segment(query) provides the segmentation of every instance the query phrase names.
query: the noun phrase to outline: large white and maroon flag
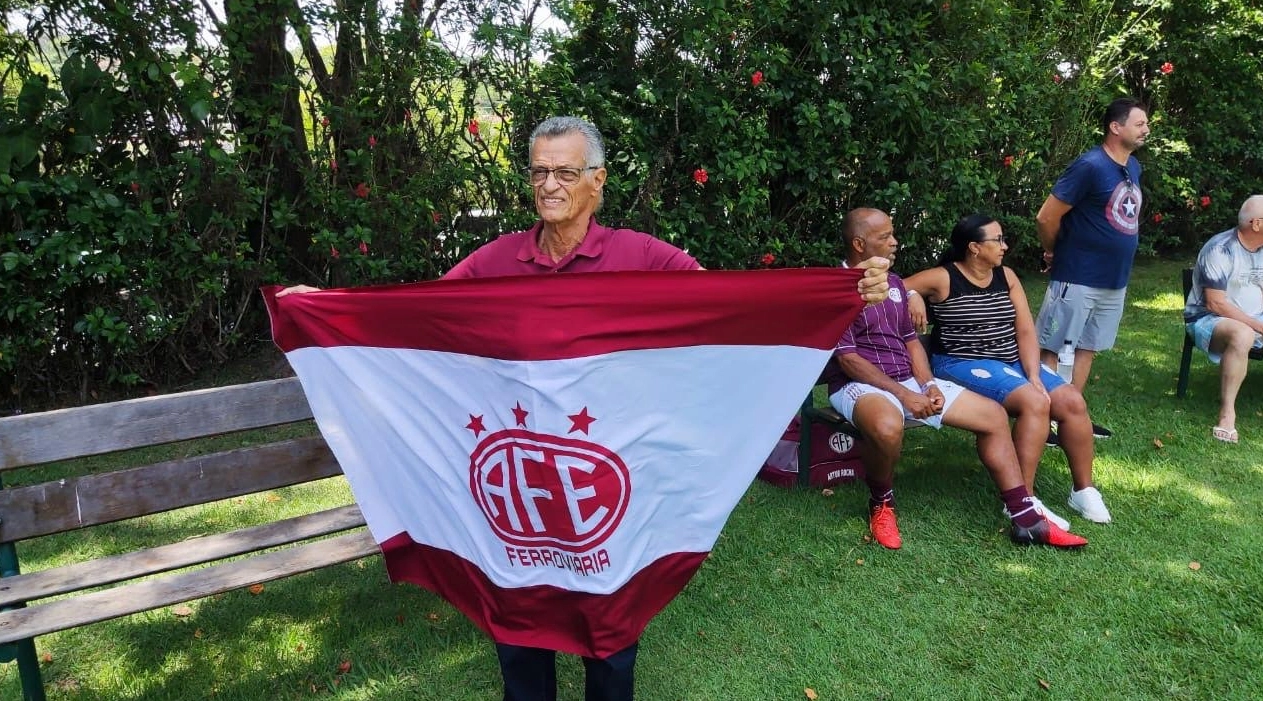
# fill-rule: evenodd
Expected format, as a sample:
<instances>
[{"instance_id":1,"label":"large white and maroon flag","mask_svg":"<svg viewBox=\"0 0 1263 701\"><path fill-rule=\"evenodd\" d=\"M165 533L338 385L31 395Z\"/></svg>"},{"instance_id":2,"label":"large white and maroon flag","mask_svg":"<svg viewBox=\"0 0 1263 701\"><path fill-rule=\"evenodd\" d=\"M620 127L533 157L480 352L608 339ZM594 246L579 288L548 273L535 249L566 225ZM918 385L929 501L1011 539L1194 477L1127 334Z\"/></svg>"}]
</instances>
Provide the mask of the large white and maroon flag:
<instances>
[{"instance_id":1,"label":"large white and maroon flag","mask_svg":"<svg viewBox=\"0 0 1263 701\"><path fill-rule=\"evenodd\" d=\"M444 597L499 642L605 657L628 646L690 579L860 308L856 269L806 269L769 271L679 271L604 273L452 280L273 297L278 287L265 290L276 342L296 370L322 434L344 470L393 580L414 582Z\"/></svg>"}]
</instances>

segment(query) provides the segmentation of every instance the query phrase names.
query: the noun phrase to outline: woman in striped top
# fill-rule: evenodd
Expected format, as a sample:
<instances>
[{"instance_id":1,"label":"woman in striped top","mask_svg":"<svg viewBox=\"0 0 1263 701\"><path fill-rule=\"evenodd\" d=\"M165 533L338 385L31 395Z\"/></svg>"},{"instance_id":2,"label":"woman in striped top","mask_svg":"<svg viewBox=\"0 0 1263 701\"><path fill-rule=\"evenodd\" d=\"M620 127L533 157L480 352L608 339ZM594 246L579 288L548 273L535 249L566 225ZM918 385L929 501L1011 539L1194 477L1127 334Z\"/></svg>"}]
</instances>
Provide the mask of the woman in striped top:
<instances>
[{"instance_id":1,"label":"woman in striped top","mask_svg":"<svg viewBox=\"0 0 1263 701\"><path fill-rule=\"evenodd\" d=\"M1091 422L1081 392L1040 363L1040 350L1025 293L1014 271L1002 265L1007 246L1000 224L987 215L973 214L960 220L951 233L950 245L940 257L938 266L913 275L904 281L910 297L915 290L928 303L934 322L930 345L931 361L935 376L947 378L1000 403L1014 419L1013 438L1027 490L1033 495L1035 475L1049 434L1050 419L1058 422L1058 440L1066 454L1074 486L1067 504L1093 522L1108 523L1111 516L1092 480L1094 449ZM1043 506L1046 516L1068 531L1069 524Z\"/></svg>"}]
</instances>

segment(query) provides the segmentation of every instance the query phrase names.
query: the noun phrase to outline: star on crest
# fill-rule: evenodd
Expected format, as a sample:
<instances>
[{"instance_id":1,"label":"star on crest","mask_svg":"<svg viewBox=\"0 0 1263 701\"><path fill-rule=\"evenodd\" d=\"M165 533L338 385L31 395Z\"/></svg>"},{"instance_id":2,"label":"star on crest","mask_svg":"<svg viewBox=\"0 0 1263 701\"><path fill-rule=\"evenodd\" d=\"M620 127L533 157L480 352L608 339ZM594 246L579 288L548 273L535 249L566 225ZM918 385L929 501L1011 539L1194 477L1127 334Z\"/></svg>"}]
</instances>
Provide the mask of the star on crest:
<instances>
[{"instance_id":1,"label":"star on crest","mask_svg":"<svg viewBox=\"0 0 1263 701\"><path fill-rule=\"evenodd\" d=\"M516 420L517 425L524 428L526 427L526 419L530 412L522 408L519 401L512 410Z\"/></svg>"},{"instance_id":2,"label":"star on crest","mask_svg":"<svg viewBox=\"0 0 1263 701\"><path fill-rule=\"evenodd\" d=\"M585 434L588 434L590 425L597 419L589 415L586 405L579 413L567 416L572 421L572 425L568 432L572 433L576 431L581 431Z\"/></svg>"},{"instance_id":3,"label":"star on crest","mask_svg":"<svg viewBox=\"0 0 1263 701\"><path fill-rule=\"evenodd\" d=\"M487 430L483 423L483 416L479 415L477 416L470 414L470 422L465 427L473 432L476 438L480 436L481 433Z\"/></svg>"},{"instance_id":4,"label":"star on crest","mask_svg":"<svg viewBox=\"0 0 1263 701\"><path fill-rule=\"evenodd\" d=\"M1136 217L1137 204L1134 200L1130 198L1123 203L1125 212L1128 217Z\"/></svg>"}]
</instances>

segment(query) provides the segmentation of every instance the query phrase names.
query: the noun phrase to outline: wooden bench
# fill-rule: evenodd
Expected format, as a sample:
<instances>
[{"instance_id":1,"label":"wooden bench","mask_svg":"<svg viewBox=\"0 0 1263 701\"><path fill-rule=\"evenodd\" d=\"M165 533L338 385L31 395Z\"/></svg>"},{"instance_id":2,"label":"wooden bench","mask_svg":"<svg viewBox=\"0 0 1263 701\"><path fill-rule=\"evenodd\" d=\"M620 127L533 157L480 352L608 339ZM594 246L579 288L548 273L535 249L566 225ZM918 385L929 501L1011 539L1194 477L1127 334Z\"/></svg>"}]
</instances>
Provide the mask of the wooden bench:
<instances>
[{"instance_id":1,"label":"wooden bench","mask_svg":"<svg viewBox=\"0 0 1263 701\"><path fill-rule=\"evenodd\" d=\"M1188 332L1185 325L1184 341L1177 382L1177 398L1184 398L1187 392L1189 381L1192 353L1195 346L1192 334ZM1182 281L1183 299L1187 300L1193 284L1193 270L1185 267L1182 271ZM1253 348L1249 354L1249 358L1255 360L1263 360L1263 348Z\"/></svg>"},{"instance_id":2,"label":"wooden bench","mask_svg":"<svg viewBox=\"0 0 1263 701\"><path fill-rule=\"evenodd\" d=\"M368 556L380 551L366 529L358 507L352 504L237 530L157 544L136 551L19 574L18 542L337 476L342 472L320 436L315 435L274 441L244 448L74 476L47 478L57 467L22 472L21 478L44 480L7 489L0 482L0 661L17 661L24 695L28 701L43 701L44 691L33 639L37 636L196 599ZM0 477L16 469L107 453L305 421L312 416L298 381L292 378L3 418L0 422Z\"/></svg>"}]
</instances>

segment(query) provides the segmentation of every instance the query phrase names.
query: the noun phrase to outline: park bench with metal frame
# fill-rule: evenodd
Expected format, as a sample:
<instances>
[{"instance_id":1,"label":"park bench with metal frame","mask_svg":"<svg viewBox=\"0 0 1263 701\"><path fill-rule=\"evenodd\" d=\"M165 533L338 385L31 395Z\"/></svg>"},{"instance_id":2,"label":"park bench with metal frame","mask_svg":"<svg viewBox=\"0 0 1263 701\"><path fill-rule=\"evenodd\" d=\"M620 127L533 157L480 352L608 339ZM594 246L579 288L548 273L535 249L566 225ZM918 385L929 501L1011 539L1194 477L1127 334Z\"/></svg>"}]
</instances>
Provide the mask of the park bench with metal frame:
<instances>
[{"instance_id":1,"label":"park bench with metal frame","mask_svg":"<svg viewBox=\"0 0 1263 701\"><path fill-rule=\"evenodd\" d=\"M380 550L367 531L358 506L352 504L291 518L36 571L19 573L18 544L22 541L133 519L185 507L253 494L340 475L341 469L319 435L273 441L248 447L75 476L46 478L56 468L30 468L60 461L304 421L312 416L298 380L291 378L0 418L0 478L22 467L22 485L0 490L0 661L17 661L25 699L43 701L44 691L34 640L37 636L201 598L376 554Z\"/></svg>"}]
</instances>

